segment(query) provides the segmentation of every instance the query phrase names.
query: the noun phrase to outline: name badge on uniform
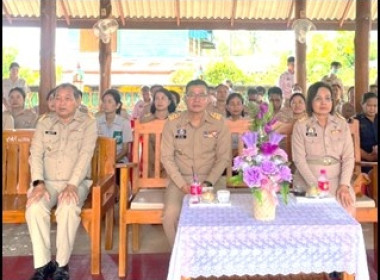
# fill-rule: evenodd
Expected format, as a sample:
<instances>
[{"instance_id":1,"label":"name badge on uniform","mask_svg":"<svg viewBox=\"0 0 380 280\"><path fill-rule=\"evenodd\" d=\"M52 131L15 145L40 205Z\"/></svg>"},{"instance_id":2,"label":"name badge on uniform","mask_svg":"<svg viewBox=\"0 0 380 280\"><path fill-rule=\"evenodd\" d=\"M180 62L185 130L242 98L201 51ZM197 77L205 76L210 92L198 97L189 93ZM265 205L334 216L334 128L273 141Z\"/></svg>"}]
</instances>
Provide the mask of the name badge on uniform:
<instances>
[{"instance_id":1,"label":"name badge on uniform","mask_svg":"<svg viewBox=\"0 0 380 280\"><path fill-rule=\"evenodd\" d=\"M203 134L204 137L207 138L218 138L218 132L216 131L204 131Z\"/></svg>"},{"instance_id":2,"label":"name badge on uniform","mask_svg":"<svg viewBox=\"0 0 380 280\"><path fill-rule=\"evenodd\" d=\"M331 130L331 134L333 134L333 135L341 133L341 129L338 129L336 125L334 128L334 129Z\"/></svg>"},{"instance_id":3,"label":"name badge on uniform","mask_svg":"<svg viewBox=\"0 0 380 280\"><path fill-rule=\"evenodd\" d=\"M44 134L51 135L57 135L57 132L56 131L48 130L44 132L46 133Z\"/></svg>"},{"instance_id":4,"label":"name badge on uniform","mask_svg":"<svg viewBox=\"0 0 380 280\"><path fill-rule=\"evenodd\" d=\"M186 130L182 128L179 128L176 133L175 138L182 139L186 139L187 135L186 137Z\"/></svg>"},{"instance_id":5,"label":"name badge on uniform","mask_svg":"<svg viewBox=\"0 0 380 280\"><path fill-rule=\"evenodd\" d=\"M306 136L311 137L316 137L317 135L316 129L315 127L311 127L307 126L306 129Z\"/></svg>"}]
</instances>

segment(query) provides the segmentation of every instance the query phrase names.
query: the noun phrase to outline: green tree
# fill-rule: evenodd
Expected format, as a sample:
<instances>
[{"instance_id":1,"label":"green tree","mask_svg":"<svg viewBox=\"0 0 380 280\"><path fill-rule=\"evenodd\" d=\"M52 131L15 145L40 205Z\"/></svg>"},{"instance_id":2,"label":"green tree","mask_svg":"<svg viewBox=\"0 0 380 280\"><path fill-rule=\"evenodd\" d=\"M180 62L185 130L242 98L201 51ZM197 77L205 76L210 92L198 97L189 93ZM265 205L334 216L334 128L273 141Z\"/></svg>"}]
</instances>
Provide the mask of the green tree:
<instances>
[{"instance_id":1,"label":"green tree","mask_svg":"<svg viewBox=\"0 0 380 280\"><path fill-rule=\"evenodd\" d=\"M9 67L12 62L14 62L18 54L18 50L12 47L3 47L2 54L2 78L8 78L9 76L10 70L9 72Z\"/></svg>"},{"instance_id":2,"label":"green tree","mask_svg":"<svg viewBox=\"0 0 380 280\"><path fill-rule=\"evenodd\" d=\"M206 67L205 72L205 79L208 84L212 85L216 85L223 82L227 79L231 80L235 83L240 83L244 84L247 79L246 75L245 75L241 69L237 67L233 61L229 59L224 59L223 61L213 62L209 63Z\"/></svg>"},{"instance_id":3,"label":"green tree","mask_svg":"<svg viewBox=\"0 0 380 280\"><path fill-rule=\"evenodd\" d=\"M179 69L172 73L170 78L171 82L175 85L184 85L188 83L188 81L192 80L194 77L196 70L193 68L185 68L183 69Z\"/></svg>"}]
</instances>

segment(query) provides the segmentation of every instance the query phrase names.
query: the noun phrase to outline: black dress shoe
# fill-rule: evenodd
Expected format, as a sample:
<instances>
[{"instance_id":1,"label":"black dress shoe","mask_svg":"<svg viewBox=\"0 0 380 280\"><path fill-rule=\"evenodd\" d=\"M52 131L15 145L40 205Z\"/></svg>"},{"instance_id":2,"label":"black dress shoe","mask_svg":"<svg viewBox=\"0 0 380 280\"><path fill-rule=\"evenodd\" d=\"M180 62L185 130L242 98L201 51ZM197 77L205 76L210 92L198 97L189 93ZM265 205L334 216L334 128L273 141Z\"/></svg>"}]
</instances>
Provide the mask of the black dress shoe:
<instances>
[{"instance_id":1,"label":"black dress shoe","mask_svg":"<svg viewBox=\"0 0 380 280\"><path fill-rule=\"evenodd\" d=\"M55 261L50 261L49 263L42 267L36 269L34 275L29 279L32 280L47 280L55 271L58 265L57 264Z\"/></svg>"},{"instance_id":2,"label":"black dress shoe","mask_svg":"<svg viewBox=\"0 0 380 280\"><path fill-rule=\"evenodd\" d=\"M57 268L53 274L52 276L52 280L69 280L69 268L68 264L65 266L61 267L57 267Z\"/></svg>"}]
</instances>

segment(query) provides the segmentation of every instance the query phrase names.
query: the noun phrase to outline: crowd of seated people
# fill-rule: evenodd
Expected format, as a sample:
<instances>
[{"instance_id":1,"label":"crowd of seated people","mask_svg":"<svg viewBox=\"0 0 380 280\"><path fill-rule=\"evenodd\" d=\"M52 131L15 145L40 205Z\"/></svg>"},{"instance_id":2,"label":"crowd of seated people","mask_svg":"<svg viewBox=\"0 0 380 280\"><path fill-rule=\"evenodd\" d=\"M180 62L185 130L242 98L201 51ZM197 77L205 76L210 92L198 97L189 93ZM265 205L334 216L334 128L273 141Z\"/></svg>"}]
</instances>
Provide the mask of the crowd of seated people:
<instances>
[{"instance_id":1,"label":"crowd of seated people","mask_svg":"<svg viewBox=\"0 0 380 280\"><path fill-rule=\"evenodd\" d=\"M355 195L350 185L354 163L353 144L349 132L347 119L356 118L360 123L361 156L363 161L378 161L377 85L372 85L370 91L362 95L361 108L354 111L355 88L350 86L345 99L343 84L336 77L336 71L332 71L331 78L311 84L305 93L298 84L291 84L291 93L284 98L282 89L274 85L269 87L265 96L266 90L263 86L250 87L245 95L237 91L231 92L231 88L223 83L213 87L206 87L207 91L203 92L205 85L195 83L191 87L194 92L185 93L182 101L179 92L170 91L161 85L145 86L141 88L141 99L135 104L131 117L123 107L120 92L115 89L108 89L101 95L101 110L95 114L98 135L115 138L117 143L117 162L126 162L130 161L130 146L133 139L133 121L138 120L142 123L168 119L169 115L175 112L180 102L185 102L194 112L198 110L197 104L200 103L215 121L228 119L232 121L248 118L248 101L258 105L265 103L271 104L276 121L272 129L280 133L292 136L292 157L295 164L294 184L309 188L315 184L321 168L327 169L331 183L330 191L348 212L354 215L355 211L354 203ZM25 109L25 92L23 88L16 87L9 90L6 109L3 102L3 129L35 128L41 118L30 109ZM55 114L56 87L47 94L48 114ZM91 114L81 102L81 96L75 96L79 103L77 109L83 113ZM154 158L149 157L149 175L154 173ZM235 156L237 152L237 138L233 136L231 145ZM149 150L155 147L155 139L149 138ZM180 116L189 112L176 112ZM370 168L364 168L362 172L368 172ZM323 132L328 131L326 138ZM154 151L149 153L154 157ZM292 58L289 63L294 64Z\"/></svg>"}]
</instances>

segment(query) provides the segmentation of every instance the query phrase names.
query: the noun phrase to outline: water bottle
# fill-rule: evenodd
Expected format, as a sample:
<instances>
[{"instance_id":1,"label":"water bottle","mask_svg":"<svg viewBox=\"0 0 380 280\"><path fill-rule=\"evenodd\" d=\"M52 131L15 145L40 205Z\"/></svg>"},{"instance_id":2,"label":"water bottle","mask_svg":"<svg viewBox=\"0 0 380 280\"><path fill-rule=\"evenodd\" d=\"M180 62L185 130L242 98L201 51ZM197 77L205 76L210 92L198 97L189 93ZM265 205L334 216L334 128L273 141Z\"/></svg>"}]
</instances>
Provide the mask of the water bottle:
<instances>
[{"instance_id":1,"label":"water bottle","mask_svg":"<svg viewBox=\"0 0 380 280\"><path fill-rule=\"evenodd\" d=\"M201 184L200 184L198 179L197 176L194 176L190 189L191 197L190 199L191 203L198 203L200 202L200 198L202 191Z\"/></svg>"},{"instance_id":2,"label":"water bottle","mask_svg":"<svg viewBox=\"0 0 380 280\"><path fill-rule=\"evenodd\" d=\"M318 188L320 192L323 196L327 195L329 192L330 183L327 177L326 171L325 169L321 169L318 178Z\"/></svg>"}]
</instances>

